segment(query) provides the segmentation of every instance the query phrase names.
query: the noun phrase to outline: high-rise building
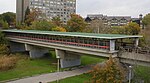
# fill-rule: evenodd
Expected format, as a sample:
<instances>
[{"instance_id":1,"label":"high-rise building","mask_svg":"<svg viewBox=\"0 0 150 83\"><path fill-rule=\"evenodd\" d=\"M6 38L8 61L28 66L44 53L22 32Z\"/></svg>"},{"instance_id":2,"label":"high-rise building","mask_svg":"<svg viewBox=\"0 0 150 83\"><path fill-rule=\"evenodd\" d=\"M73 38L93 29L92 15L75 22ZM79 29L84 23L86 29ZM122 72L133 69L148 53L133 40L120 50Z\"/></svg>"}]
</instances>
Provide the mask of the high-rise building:
<instances>
[{"instance_id":1,"label":"high-rise building","mask_svg":"<svg viewBox=\"0 0 150 83\"><path fill-rule=\"evenodd\" d=\"M76 0L17 0L17 8L16 6L17 10L16 8L17 12L17 22L20 22L24 20L25 12L28 6L30 10L31 8L31 10L36 8L37 9L41 12L42 12L43 17L40 17L48 20L51 20L52 18L57 16L61 18L60 19L65 23L70 19L70 14L76 13Z\"/></svg>"},{"instance_id":2,"label":"high-rise building","mask_svg":"<svg viewBox=\"0 0 150 83\"><path fill-rule=\"evenodd\" d=\"M22 22L23 22L25 16L25 12L27 8L29 5L29 0L16 0L17 4L16 5L16 19L17 23Z\"/></svg>"}]
</instances>

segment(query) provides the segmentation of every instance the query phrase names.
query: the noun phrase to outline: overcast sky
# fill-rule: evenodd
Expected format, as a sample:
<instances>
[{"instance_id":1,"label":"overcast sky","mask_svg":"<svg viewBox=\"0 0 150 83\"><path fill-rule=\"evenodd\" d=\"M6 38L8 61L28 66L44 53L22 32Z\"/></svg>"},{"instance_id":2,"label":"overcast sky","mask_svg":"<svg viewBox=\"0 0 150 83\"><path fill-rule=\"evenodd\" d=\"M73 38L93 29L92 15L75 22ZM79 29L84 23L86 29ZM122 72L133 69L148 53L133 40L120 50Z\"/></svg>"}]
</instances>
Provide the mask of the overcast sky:
<instances>
[{"instance_id":1,"label":"overcast sky","mask_svg":"<svg viewBox=\"0 0 150 83\"><path fill-rule=\"evenodd\" d=\"M107 15L116 16L120 15L119 16L123 15L135 17L138 17L139 14L143 14L144 15L148 13L150 13L150 0L77 0L77 13L84 17L88 14L102 14ZM7 12L7 11L16 12L16 0L0 0L0 13Z\"/></svg>"}]
</instances>

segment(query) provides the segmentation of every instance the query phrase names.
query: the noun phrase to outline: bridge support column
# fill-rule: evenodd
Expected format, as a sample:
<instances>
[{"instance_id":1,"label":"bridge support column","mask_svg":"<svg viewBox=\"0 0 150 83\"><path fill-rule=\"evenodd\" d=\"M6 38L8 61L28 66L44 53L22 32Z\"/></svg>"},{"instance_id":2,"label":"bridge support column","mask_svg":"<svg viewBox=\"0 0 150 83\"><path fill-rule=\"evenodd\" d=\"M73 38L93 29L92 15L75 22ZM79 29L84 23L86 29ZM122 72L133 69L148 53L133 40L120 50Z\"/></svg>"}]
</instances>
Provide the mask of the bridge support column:
<instances>
[{"instance_id":1,"label":"bridge support column","mask_svg":"<svg viewBox=\"0 0 150 83\"><path fill-rule=\"evenodd\" d=\"M55 52L56 50L56 57L59 58L60 58L60 64L61 68L72 67L73 66L77 66L81 64L81 60L80 59L81 55L76 53L67 51L61 50L56 49Z\"/></svg>"},{"instance_id":2,"label":"bridge support column","mask_svg":"<svg viewBox=\"0 0 150 83\"><path fill-rule=\"evenodd\" d=\"M115 49L115 40L110 40L110 51L114 51Z\"/></svg>"},{"instance_id":3,"label":"bridge support column","mask_svg":"<svg viewBox=\"0 0 150 83\"><path fill-rule=\"evenodd\" d=\"M25 44L21 43L13 42L11 42L9 43L10 47L10 51L13 52L22 52L26 51L25 48Z\"/></svg>"},{"instance_id":4,"label":"bridge support column","mask_svg":"<svg viewBox=\"0 0 150 83\"><path fill-rule=\"evenodd\" d=\"M139 38L136 38L135 41L135 47L138 47L139 43Z\"/></svg>"},{"instance_id":5,"label":"bridge support column","mask_svg":"<svg viewBox=\"0 0 150 83\"><path fill-rule=\"evenodd\" d=\"M27 43L25 46L27 51L29 51L30 58L31 58L35 59L33 58L39 58L43 56L44 56L44 54L49 52L50 51L46 48L35 46L31 45L27 45Z\"/></svg>"}]
</instances>

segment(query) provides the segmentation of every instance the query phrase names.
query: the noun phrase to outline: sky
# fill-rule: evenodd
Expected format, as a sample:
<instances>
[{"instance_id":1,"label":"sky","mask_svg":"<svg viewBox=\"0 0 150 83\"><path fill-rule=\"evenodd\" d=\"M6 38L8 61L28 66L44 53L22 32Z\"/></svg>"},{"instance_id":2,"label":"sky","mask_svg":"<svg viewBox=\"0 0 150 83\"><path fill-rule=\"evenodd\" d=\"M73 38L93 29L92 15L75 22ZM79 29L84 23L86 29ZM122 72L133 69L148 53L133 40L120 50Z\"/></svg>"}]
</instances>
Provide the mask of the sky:
<instances>
[{"instance_id":1,"label":"sky","mask_svg":"<svg viewBox=\"0 0 150 83\"><path fill-rule=\"evenodd\" d=\"M139 15L140 14L147 15L145 14L150 13L150 0L77 0L77 14L79 14L84 17L86 17L88 13L89 14L102 14L110 16L127 16L138 17ZM6 12L16 12L16 0L0 0L0 14Z\"/></svg>"}]
</instances>

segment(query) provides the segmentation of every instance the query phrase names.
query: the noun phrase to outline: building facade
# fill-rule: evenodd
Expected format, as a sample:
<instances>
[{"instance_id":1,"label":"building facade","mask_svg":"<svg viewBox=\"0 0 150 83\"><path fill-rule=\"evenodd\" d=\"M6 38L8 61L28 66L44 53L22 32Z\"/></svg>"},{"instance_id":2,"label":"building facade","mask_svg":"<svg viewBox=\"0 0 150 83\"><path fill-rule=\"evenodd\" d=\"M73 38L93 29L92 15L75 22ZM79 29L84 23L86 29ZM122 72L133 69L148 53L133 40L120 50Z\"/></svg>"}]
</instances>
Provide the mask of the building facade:
<instances>
[{"instance_id":1,"label":"building facade","mask_svg":"<svg viewBox=\"0 0 150 83\"><path fill-rule=\"evenodd\" d=\"M88 20L87 19L89 20L87 21L97 19L102 20L105 25L114 26L123 26L127 24L132 21L132 20L131 16L109 16L101 14L90 14L86 16L88 17L84 20Z\"/></svg>"},{"instance_id":2,"label":"building facade","mask_svg":"<svg viewBox=\"0 0 150 83\"><path fill-rule=\"evenodd\" d=\"M66 23L70 18L70 14L72 14L76 13L76 0L17 0L17 22L21 22L21 20L24 20L25 12L28 6L30 10L34 9L38 9L41 13L42 12L43 17L38 17L41 18L45 19L50 20L54 17L60 17L60 19L64 22L62 23Z\"/></svg>"}]
</instances>

